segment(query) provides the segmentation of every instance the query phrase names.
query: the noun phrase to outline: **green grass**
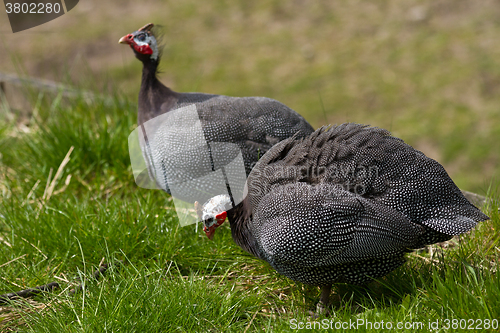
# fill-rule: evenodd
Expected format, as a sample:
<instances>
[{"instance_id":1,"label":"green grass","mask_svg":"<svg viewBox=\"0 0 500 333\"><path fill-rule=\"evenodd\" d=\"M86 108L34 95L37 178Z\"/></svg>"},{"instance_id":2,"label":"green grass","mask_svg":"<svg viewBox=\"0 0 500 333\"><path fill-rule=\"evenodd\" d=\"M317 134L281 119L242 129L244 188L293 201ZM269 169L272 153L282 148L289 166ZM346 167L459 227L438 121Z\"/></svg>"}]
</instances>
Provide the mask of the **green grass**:
<instances>
[{"instance_id":1,"label":"green grass","mask_svg":"<svg viewBox=\"0 0 500 333\"><path fill-rule=\"evenodd\" d=\"M143 331L215 332L292 331L291 319L306 323L319 297L319 290L281 277L268 265L247 254L232 242L228 225L221 227L212 243L194 226L180 228L169 197L162 192L138 188L133 181L126 139L135 126L141 66L128 47L116 44L117 39L150 21L165 25L165 44L161 80L177 91L196 91L237 96L264 96L275 98L301 113L313 126L350 121L382 127L442 163L460 188L499 199L500 143L500 60L498 6L469 0L355 2L258 0L253 2L220 0L204 3L190 0L156 2L152 9L142 3L107 1L91 13L79 4L72 12L40 28L43 33L0 34L1 70L12 73L15 66L36 77L60 80L84 90L111 94L109 98L92 102L30 91L33 110L12 110L0 102L0 294L57 281L63 287L54 293L0 307L0 331L42 332ZM500 320L500 278L497 272L500 253L500 218L496 207L485 207L491 219L442 250L439 246L409 255L407 264L364 289L339 285L343 301L330 318L337 322L357 321L425 323L438 321L443 329L446 320ZM103 257L106 262L123 261L123 265L109 270L98 282L90 278ZM70 296L68 291L79 277L86 277L83 292ZM72 146L70 159L54 182L54 177Z\"/></svg>"},{"instance_id":2,"label":"green grass","mask_svg":"<svg viewBox=\"0 0 500 333\"><path fill-rule=\"evenodd\" d=\"M134 127L136 104L117 99L88 103L83 100L41 103L39 117L33 120L28 133L20 131L15 122L2 121L0 132L1 161L0 166L0 265L13 261L1 267L0 294L57 281L63 289L28 301L16 301L0 310L0 330L27 332L155 331L204 332L243 332L248 326L250 331L293 331L294 324L311 322L308 311L313 310L320 294L317 288L299 284L279 275L268 265L245 253L233 243L228 225L221 227L213 243L194 225L180 228L171 201L162 191L140 189L134 184L128 156L127 136ZM335 316L316 320L333 320L332 324L360 320L368 322L411 322L415 325L449 319L500 319L500 278L498 274L500 217L495 206L488 210L493 220L481 224L472 232L447 248L433 247L432 253L424 251L410 255L407 264L364 289L340 285L339 292L344 298L341 306L336 302ZM108 271L102 279L95 281L91 277L102 258L109 263L121 260L123 264ZM62 168L51 196L48 190L60 165L72 146L70 161ZM72 296L68 292L80 277L85 281L83 291ZM368 327L363 325L358 329L363 331Z\"/></svg>"}]
</instances>

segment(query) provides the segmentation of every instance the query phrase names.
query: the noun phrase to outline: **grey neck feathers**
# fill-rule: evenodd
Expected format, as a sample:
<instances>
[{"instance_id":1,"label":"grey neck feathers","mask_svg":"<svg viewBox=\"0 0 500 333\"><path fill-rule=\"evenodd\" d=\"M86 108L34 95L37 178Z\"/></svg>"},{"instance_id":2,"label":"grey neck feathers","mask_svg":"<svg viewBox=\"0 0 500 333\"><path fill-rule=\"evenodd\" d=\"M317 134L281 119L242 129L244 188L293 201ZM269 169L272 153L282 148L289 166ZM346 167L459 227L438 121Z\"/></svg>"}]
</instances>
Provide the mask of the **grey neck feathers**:
<instances>
[{"instance_id":1,"label":"grey neck feathers","mask_svg":"<svg viewBox=\"0 0 500 333\"><path fill-rule=\"evenodd\" d=\"M244 250L249 253L259 258L264 260L261 255L255 238L251 230L251 222L252 216L249 207L247 198L244 200L234 208L227 211L228 217L231 229L232 237L236 244L240 246Z\"/></svg>"}]
</instances>

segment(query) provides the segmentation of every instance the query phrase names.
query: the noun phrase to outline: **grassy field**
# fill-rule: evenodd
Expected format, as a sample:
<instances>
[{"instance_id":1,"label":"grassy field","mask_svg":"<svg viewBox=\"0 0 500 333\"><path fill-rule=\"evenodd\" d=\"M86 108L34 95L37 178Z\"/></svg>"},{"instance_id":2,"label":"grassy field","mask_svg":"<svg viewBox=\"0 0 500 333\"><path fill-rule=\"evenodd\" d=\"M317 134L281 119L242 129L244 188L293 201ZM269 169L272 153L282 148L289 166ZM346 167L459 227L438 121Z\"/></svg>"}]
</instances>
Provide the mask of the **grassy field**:
<instances>
[{"instance_id":1,"label":"grassy field","mask_svg":"<svg viewBox=\"0 0 500 333\"><path fill-rule=\"evenodd\" d=\"M198 91L239 96L261 95L278 99L304 115L314 126L351 121L384 127L444 165L459 187L499 199L500 126L500 7L495 1L399 1L333 3L329 1L219 1L204 3L189 1L102 3L90 0L77 5L73 16L67 15L35 30L13 35L0 33L0 71L19 72L72 84L79 89L107 94L105 99L89 102L82 98L67 99L56 95L26 94L33 104L29 110L12 109L3 99L0 108L0 294L58 281L62 288L44 296L0 306L0 331L55 332L130 331L215 332L290 331L311 320L308 311L314 309L320 293L316 288L298 284L275 273L270 266L244 253L231 239L229 227L224 225L211 243L196 225L180 228L169 197L160 191L140 189L133 182L126 138L135 127L136 97L140 80L140 66L127 46L117 45L117 39L150 21L163 23L166 33L162 80L178 91ZM497 272L500 257L500 218L497 207L483 207L491 219L458 240L411 254L407 264L365 289L340 285L338 292L345 297L327 320L333 324L360 320L359 332L379 322L408 325L406 331L424 330L436 322L442 332L462 326L488 329L486 320L500 320L500 278ZM97 281L90 278L102 259L107 263L122 261ZM68 293L83 280L83 293ZM1 21L0 31L8 30Z\"/></svg>"},{"instance_id":2,"label":"grassy field","mask_svg":"<svg viewBox=\"0 0 500 333\"><path fill-rule=\"evenodd\" d=\"M0 139L2 158L1 170L0 234L1 292L9 292L56 281L63 287L54 293L29 302L17 301L0 309L1 329L37 332L141 331L225 331L242 332L248 326L249 330L280 331L292 330L295 321L307 322L320 293L316 288L295 283L275 273L270 266L246 254L233 243L228 226L223 227L212 243L194 225L180 228L169 198L162 192L137 188L133 181L125 138L134 126L135 103L112 101L87 103L82 101L41 106L52 114L42 125L35 120L28 134L6 125L2 128ZM450 319L483 319L500 319L500 279L498 274L500 217L494 206L490 213L492 220L481 224L470 234L444 248L436 247L411 255L407 264L365 290L345 286L339 290L345 297L343 305L328 320L343 322L361 319L372 322L408 322L412 325ZM120 260L124 263L112 268L98 282L90 278L102 259L109 264ZM77 278L84 280L84 291L72 296L67 291L78 283ZM73 146L68 163L62 163Z\"/></svg>"}]
</instances>

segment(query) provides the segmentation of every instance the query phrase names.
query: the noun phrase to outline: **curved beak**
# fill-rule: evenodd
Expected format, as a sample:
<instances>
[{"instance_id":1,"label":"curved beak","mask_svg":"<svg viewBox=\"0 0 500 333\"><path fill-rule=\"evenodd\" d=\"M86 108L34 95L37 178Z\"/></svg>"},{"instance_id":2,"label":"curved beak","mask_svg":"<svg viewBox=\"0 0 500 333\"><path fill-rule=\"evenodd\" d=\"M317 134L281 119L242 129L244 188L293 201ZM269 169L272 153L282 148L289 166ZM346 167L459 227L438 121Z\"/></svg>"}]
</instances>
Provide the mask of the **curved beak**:
<instances>
[{"instance_id":1,"label":"curved beak","mask_svg":"<svg viewBox=\"0 0 500 333\"><path fill-rule=\"evenodd\" d=\"M123 44L129 44L130 46L132 39L133 41L133 35L131 34L127 34L129 35L126 35L121 38L120 38L118 43Z\"/></svg>"},{"instance_id":2,"label":"curved beak","mask_svg":"<svg viewBox=\"0 0 500 333\"><path fill-rule=\"evenodd\" d=\"M215 226L207 227L206 225L203 229L209 240L213 240L215 232Z\"/></svg>"}]
</instances>

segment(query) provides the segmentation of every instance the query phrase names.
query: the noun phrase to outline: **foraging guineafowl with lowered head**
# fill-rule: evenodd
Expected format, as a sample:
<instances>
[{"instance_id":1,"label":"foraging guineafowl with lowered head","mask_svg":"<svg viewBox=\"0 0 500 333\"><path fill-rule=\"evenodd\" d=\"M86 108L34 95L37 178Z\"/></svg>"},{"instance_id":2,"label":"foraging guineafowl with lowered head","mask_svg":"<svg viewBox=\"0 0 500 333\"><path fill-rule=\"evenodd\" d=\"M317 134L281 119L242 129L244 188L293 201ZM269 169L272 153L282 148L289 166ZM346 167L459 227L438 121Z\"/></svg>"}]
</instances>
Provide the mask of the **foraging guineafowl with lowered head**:
<instances>
[{"instance_id":1,"label":"foraging guineafowl with lowered head","mask_svg":"<svg viewBox=\"0 0 500 333\"><path fill-rule=\"evenodd\" d=\"M441 165L392 135L386 130L351 123L329 128L321 128L308 137L302 139L290 138L275 145L261 158L247 179L247 197L234 208L228 195L216 196L202 206L196 204L199 217L203 220L207 237L212 238L216 228L228 217L233 239L243 249L268 263L280 273L296 281L322 287L322 293L319 305L328 303L332 283L339 282L362 284L373 278L382 277L404 263L404 253L428 244L444 241L470 230L480 221L488 220L487 216L467 201Z\"/></svg>"},{"instance_id":2,"label":"foraging guineafowl with lowered head","mask_svg":"<svg viewBox=\"0 0 500 333\"><path fill-rule=\"evenodd\" d=\"M162 167L160 179L155 179L159 186L168 192L173 183L181 187L179 194L182 200L190 201L195 188L182 188L184 182L199 178L216 169L217 161L212 160L217 154L211 151L209 156L202 156L199 163L210 159L212 168L197 165L198 161L186 158L183 150L189 150L197 154L196 145L214 142L231 143L237 145L242 156L247 176L259 158L275 144L294 135L301 137L311 134L314 130L308 122L296 112L276 100L262 97L232 97L200 93L177 93L162 84L157 77L157 70L161 55L158 43L152 30L154 24L150 23L138 30L121 38L118 42L130 45L136 56L143 64L142 81L139 96L138 122L140 126L162 115L184 107L196 106L197 118L201 122L203 142L193 143L194 133L183 133L184 137L179 134L175 126L167 123L158 128L153 142L151 146L151 163ZM200 187L200 192L210 192L209 184L195 184ZM225 155L223 150L219 155Z\"/></svg>"}]
</instances>

